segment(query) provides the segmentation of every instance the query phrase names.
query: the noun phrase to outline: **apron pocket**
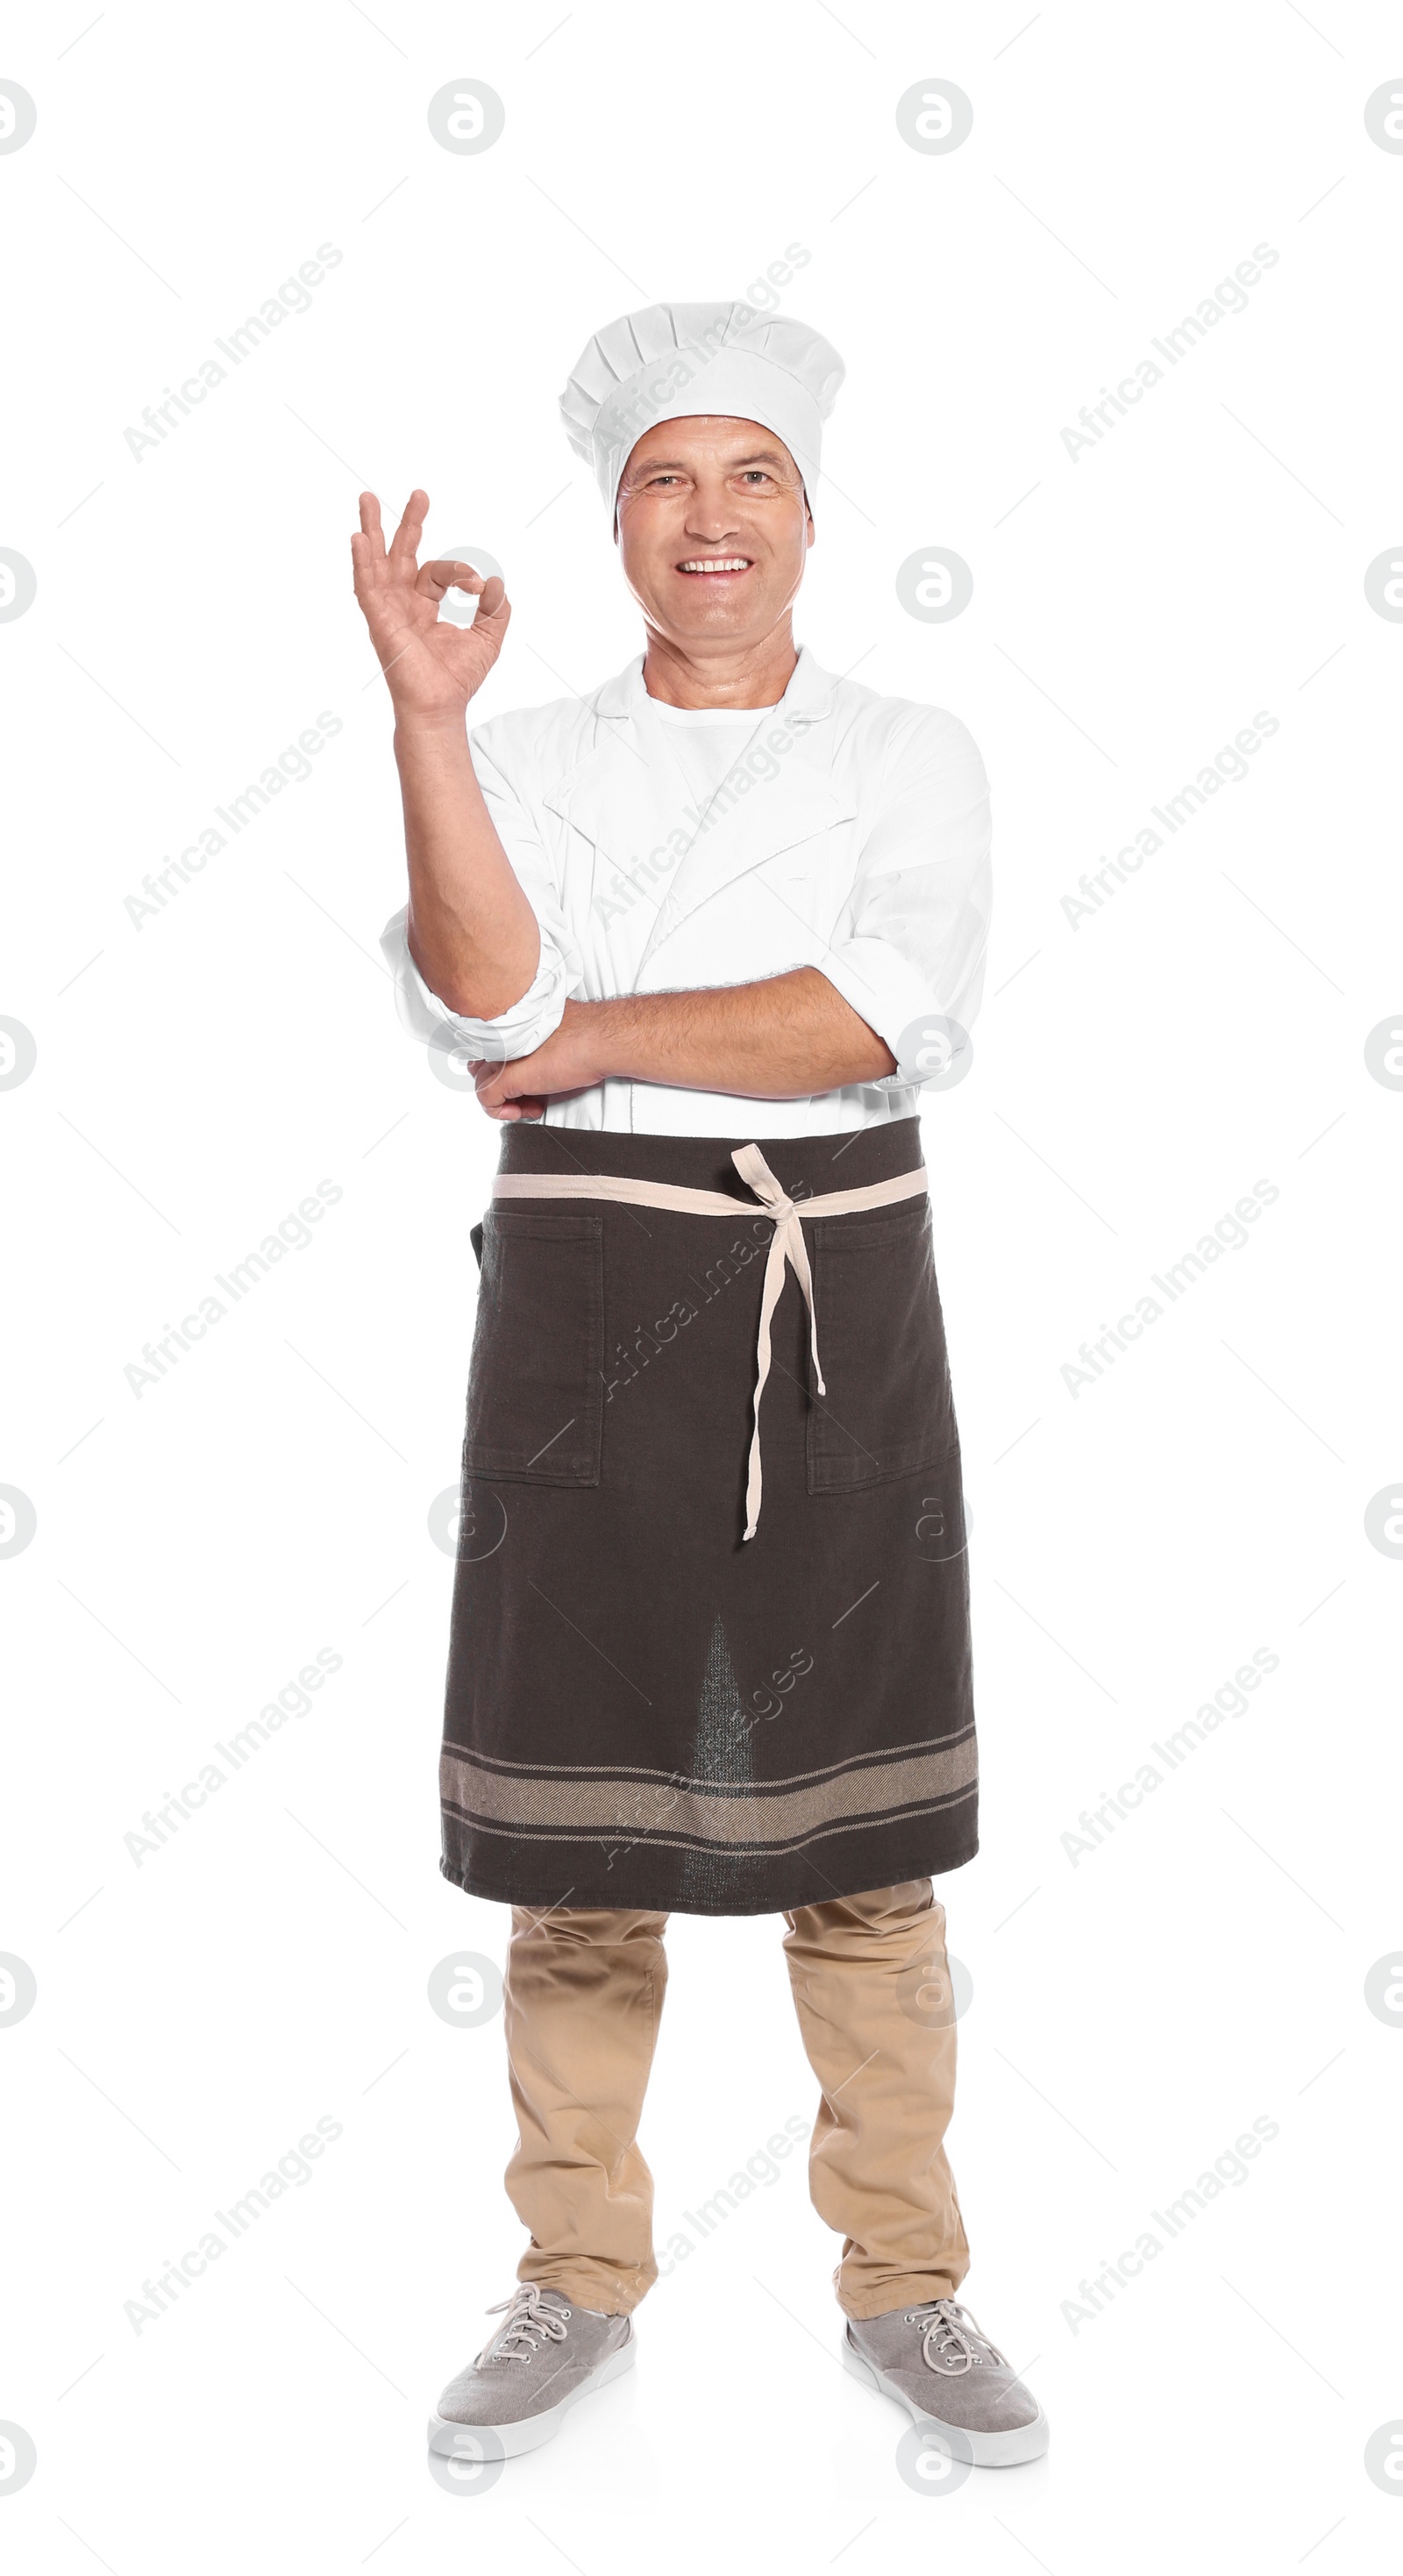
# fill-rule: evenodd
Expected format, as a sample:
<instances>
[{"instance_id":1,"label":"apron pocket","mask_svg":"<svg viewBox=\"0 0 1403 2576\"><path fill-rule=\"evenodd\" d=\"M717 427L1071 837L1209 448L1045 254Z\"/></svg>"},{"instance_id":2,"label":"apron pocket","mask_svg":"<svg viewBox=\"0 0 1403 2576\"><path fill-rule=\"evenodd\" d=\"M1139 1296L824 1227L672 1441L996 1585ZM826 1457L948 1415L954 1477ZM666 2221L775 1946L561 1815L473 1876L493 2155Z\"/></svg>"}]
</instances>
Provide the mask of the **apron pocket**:
<instances>
[{"instance_id":1,"label":"apron pocket","mask_svg":"<svg viewBox=\"0 0 1403 2576\"><path fill-rule=\"evenodd\" d=\"M602 1210L542 1210L494 1205L484 1219L478 1308L470 1372L463 1462L464 1474L552 1485L591 1486L599 1483L602 1427L603 1293Z\"/></svg>"},{"instance_id":2,"label":"apron pocket","mask_svg":"<svg viewBox=\"0 0 1403 2576\"><path fill-rule=\"evenodd\" d=\"M889 1216L820 1220L809 1233L819 1347L827 1392L821 1397L811 1386L807 1438L807 1485L811 1494L855 1489L939 1464L958 1451L958 1440L934 1261L929 1202L924 1200Z\"/></svg>"}]
</instances>

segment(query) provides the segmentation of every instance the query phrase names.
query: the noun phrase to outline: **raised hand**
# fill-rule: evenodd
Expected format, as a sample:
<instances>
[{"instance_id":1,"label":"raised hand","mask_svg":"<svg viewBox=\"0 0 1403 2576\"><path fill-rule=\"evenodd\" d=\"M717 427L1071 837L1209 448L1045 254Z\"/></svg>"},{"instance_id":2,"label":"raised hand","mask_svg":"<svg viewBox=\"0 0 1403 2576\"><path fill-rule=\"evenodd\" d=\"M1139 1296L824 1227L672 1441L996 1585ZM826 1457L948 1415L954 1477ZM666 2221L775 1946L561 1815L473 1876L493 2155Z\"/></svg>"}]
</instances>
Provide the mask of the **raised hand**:
<instances>
[{"instance_id":1,"label":"raised hand","mask_svg":"<svg viewBox=\"0 0 1403 2576\"><path fill-rule=\"evenodd\" d=\"M511 613L502 580L497 575L485 580L471 566L446 560L417 561L417 552L429 503L427 493L413 490L395 535L386 547L376 495L360 494L361 532L351 538L355 593L384 672L398 720L413 723L461 722L465 708L498 657ZM438 621L438 605L450 586L478 597L477 615L470 629Z\"/></svg>"}]
</instances>

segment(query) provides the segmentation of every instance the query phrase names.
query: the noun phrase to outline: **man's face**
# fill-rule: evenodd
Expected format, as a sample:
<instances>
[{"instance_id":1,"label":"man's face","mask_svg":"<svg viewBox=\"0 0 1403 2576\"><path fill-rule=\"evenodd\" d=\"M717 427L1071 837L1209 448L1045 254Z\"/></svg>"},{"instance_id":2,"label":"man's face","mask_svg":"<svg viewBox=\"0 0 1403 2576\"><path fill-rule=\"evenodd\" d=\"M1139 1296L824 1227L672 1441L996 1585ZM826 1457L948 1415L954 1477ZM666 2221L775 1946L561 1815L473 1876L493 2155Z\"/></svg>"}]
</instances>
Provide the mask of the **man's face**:
<instances>
[{"instance_id":1,"label":"man's face","mask_svg":"<svg viewBox=\"0 0 1403 2576\"><path fill-rule=\"evenodd\" d=\"M719 416L693 416L663 423L640 439L629 456L617 497L618 539L626 582L652 628L683 647L760 642L786 616L799 587L813 530L798 466L776 434L751 421Z\"/></svg>"}]
</instances>

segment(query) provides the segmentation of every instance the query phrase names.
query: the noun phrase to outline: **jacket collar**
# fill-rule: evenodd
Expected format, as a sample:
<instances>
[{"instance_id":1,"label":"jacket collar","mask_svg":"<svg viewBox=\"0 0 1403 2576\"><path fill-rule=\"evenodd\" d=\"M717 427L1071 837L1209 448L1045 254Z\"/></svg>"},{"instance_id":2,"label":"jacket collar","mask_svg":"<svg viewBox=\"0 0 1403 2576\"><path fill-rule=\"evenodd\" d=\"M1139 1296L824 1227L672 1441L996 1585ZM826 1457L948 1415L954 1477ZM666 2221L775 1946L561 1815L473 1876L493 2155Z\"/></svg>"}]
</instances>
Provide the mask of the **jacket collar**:
<instances>
[{"instance_id":1,"label":"jacket collar","mask_svg":"<svg viewBox=\"0 0 1403 2576\"><path fill-rule=\"evenodd\" d=\"M590 705L595 721L590 749L544 794L543 803L595 846L595 895L606 893L613 879L635 870L680 829L692 835L649 936L643 963L705 902L741 875L852 816L852 799L839 795L832 782L832 710L838 683L803 646L779 708L758 719L748 750L764 751L770 736L783 726L787 739L771 778L753 775L741 754L733 771L736 787L723 786L698 823L678 766L657 738L666 720L650 719L641 654L594 693ZM638 882L649 900L646 874Z\"/></svg>"}]
</instances>

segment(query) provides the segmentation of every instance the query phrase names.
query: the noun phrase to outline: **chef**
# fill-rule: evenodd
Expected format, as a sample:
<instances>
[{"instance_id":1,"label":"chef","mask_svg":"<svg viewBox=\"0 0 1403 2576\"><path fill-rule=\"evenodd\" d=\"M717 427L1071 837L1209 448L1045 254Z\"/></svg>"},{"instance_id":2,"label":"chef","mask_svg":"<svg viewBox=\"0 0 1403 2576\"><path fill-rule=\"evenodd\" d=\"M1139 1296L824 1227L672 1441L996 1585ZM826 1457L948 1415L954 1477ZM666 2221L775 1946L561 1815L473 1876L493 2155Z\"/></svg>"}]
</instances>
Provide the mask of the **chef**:
<instances>
[{"instance_id":1,"label":"chef","mask_svg":"<svg viewBox=\"0 0 1403 2576\"><path fill-rule=\"evenodd\" d=\"M593 469L645 638L643 653L602 687L465 729L465 708L498 657L510 614L501 578L419 554L428 496L416 490L388 546L370 493L352 546L357 594L393 700L410 897L383 937L409 1030L473 1063L478 1101L504 1132L482 1227L441 1774L444 1875L512 1909L504 2017L519 2138L506 2185L530 2237L500 2328L443 2395L429 2425L434 2450L510 2455L549 2439L569 2407L633 2363L632 2312L657 2277L650 2174L635 2141L666 1981L666 1915L779 1913L802 2037L822 2093L809 2153L813 2203L844 2240L836 2278L846 2366L979 2465L1014 2464L1046 2449L1045 2415L956 2297L970 2254L943 2140L953 2101L955 2034L943 1922L930 1881L975 1853L977 1777L960 1461L917 1112L922 1079L960 1058L979 1001L989 909L987 779L959 720L823 671L793 638L792 611L814 535L822 431L845 371L829 342L795 319L737 304L670 304L621 317L588 342L560 403L568 440ZM477 598L470 628L438 617L450 587Z\"/></svg>"}]
</instances>

